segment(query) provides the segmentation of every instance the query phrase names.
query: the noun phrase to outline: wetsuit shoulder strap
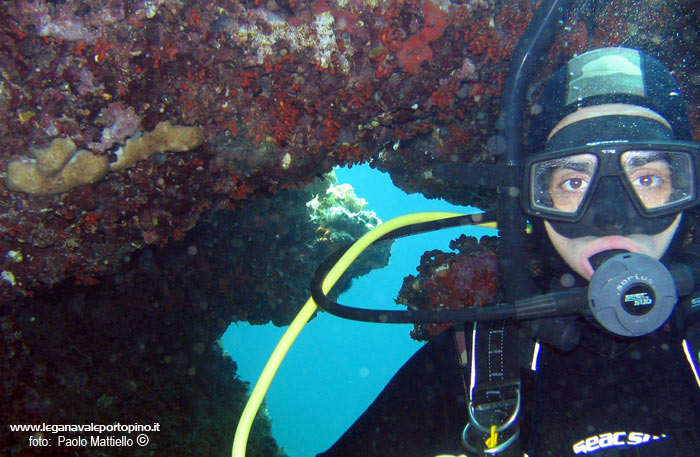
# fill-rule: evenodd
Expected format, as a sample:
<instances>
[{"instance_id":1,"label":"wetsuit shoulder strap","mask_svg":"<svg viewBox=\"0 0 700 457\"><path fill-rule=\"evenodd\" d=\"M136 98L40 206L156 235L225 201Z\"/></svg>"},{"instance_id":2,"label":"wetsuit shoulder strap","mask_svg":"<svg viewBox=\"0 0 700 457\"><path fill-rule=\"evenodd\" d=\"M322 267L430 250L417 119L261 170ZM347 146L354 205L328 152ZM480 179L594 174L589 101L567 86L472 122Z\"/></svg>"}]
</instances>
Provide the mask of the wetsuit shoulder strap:
<instances>
[{"instance_id":1,"label":"wetsuit shoulder strap","mask_svg":"<svg viewBox=\"0 0 700 457\"><path fill-rule=\"evenodd\" d=\"M511 321L490 321L470 324L461 324L455 327L455 342L467 398L469 420L464 429L463 436L463 445L475 456L488 449L490 455L502 457L520 456L518 419L520 414L521 396L519 357L517 344L518 340L518 330Z\"/></svg>"}]
</instances>

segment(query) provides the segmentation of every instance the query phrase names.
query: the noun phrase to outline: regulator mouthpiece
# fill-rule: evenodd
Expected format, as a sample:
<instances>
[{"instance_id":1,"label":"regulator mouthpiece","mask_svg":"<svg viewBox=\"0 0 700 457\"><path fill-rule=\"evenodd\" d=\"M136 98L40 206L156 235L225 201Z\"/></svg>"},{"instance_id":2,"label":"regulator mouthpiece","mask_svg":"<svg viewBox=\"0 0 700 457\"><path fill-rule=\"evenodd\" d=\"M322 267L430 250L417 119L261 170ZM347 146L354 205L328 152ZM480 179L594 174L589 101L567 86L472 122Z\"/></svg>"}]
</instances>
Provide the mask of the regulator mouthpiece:
<instances>
[{"instance_id":1,"label":"regulator mouthpiece","mask_svg":"<svg viewBox=\"0 0 700 457\"><path fill-rule=\"evenodd\" d=\"M664 324L672 312L678 296L673 277L669 271L660 261L648 256L635 253L626 252L616 254L604 260L596 270L590 282L588 290L588 306L593 316L599 324L612 333L623 336L641 336L652 332Z\"/></svg>"},{"instance_id":2,"label":"regulator mouthpiece","mask_svg":"<svg viewBox=\"0 0 700 457\"><path fill-rule=\"evenodd\" d=\"M614 249L610 250L603 251L594 255L589 258L589 261L594 270L598 270L598 269L604 262L613 257L620 254L628 253L630 251L619 249Z\"/></svg>"}]
</instances>

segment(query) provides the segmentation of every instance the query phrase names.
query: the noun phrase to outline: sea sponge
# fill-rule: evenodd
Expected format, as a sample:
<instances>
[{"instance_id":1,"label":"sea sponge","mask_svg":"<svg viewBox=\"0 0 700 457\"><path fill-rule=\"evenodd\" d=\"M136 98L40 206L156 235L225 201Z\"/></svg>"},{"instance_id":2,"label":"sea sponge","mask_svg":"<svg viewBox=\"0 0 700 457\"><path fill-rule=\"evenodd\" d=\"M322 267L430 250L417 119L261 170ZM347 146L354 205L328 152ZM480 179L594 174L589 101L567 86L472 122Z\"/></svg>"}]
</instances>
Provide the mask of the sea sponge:
<instances>
[{"instance_id":1,"label":"sea sponge","mask_svg":"<svg viewBox=\"0 0 700 457\"><path fill-rule=\"evenodd\" d=\"M116 151L118 160L110 164L110 170L117 171L131 167L139 161L147 158L156 153L171 152L182 152L191 150L201 145L204 140L204 133L200 127L192 126L172 125L168 120L157 124L153 131L135 135L128 139L125 144Z\"/></svg>"},{"instance_id":2,"label":"sea sponge","mask_svg":"<svg viewBox=\"0 0 700 457\"><path fill-rule=\"evenodd\" d=\"M96 182L104 178L110 170L117 171L128 168L156 153L189 151L201 145L204 140L203 128L175 125L166 121L158 124L152 131L132 136L116 151L117 161L110 164L107 156L96 155L86 150L76 151L76 144L69 138L58 138L53 140L47 148L35 151L35 158L25 158L10 162L8 166L6 185L8 189L35 195L45 195L63 193L77 186Z\"/></svg>"},{"instance_id":3,"label":"sea sponge","mask_svg":"<svg viewBox=\"0 0 700 457\"><path fill-rule=\"evenodd\" d=\"M57 138L52 141L49 147L35 151L37 167L41 174L46 176L50 176L58 173L76 152L76 146L70 138Z\"/></svg>"},{"instance_id":4,"label":"sea sponge","mask_svg":"<svg viewBox=\"0 0 700 457\"><path fill-rule=\"evenodd\" d=\"M48 147L35 151L35 159L26 158L10 162L8 166L6 183L7 189L37 195L46 195L62 193L81 185L93 183L102 179L109 172L109 162L107 156L98 156L86 150L77 151L74 142L69 138L57 138L52 141Z\"/></svg>"}]
</instances>

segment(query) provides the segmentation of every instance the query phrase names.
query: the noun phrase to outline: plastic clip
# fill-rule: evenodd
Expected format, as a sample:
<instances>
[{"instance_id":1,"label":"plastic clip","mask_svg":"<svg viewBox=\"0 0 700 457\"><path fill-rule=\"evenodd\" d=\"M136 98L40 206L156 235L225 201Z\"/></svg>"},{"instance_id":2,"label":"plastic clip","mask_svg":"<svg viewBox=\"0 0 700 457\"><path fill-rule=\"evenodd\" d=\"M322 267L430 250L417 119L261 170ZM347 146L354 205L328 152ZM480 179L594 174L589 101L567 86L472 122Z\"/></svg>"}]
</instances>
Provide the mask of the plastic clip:
<instances>
[{"instance_id":1,"label":"plastic clip","mask_svg":"<svg viewBox=\"0 0 700 457\"><path fill-rule=\"evenodd\" d=\"M485 444L488 449L491 449L495 447L498 443L498 439L497 426L492 424L490 432L490 437L485 440Z\"/></svg>"}]
</instances>

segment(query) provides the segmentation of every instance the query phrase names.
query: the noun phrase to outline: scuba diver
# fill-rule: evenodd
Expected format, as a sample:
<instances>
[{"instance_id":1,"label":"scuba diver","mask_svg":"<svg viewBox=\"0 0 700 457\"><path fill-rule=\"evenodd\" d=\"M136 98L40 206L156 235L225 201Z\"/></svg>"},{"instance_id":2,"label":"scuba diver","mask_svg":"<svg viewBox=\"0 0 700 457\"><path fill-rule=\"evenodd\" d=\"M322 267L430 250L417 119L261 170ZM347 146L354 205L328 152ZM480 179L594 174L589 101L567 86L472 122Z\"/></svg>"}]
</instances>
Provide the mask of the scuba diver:
<instances>
[{"instance_id":1,"label":"scuba diver","mask_svg":"<svg viewBox=\"0 0 700 457\"><path fill-rule=\"evenodd\" d=\"M494 456L700 456L700 380L697 377L698 347L686 342L697 343L699 260L692 255L695 246L683 246L693 218L688 210L699 203L700 146L692 142L684 101L670 72L659 61L637 50L613 47L589 51L572 59L548 81L531 112L525 157L518 173L521 209L534 227L528 245L545 259L535 282L540 293L588 288L589 312L587 316L542 318L521 322L513 331L512 322L487 321L478 333L474 323L456 324L424 345L399 371L367 410L330 449L318 457L400 456L433 457L438 455ZM597 298L596 292L611 286L619 291L627 282L649 274L659 265L672 270L682 263L694 286L678 286L681 297L675 306L675 289L671 292L657 288L654 279L625 290L621 305L633 325L620 318ZM640 262L635 274L625 277L626 262ZM655 305L673 294L671 305ZM622 280L610 281L622 268ZM517 353L504 362L503 352Z\"/></svg>"}]
</instances>

